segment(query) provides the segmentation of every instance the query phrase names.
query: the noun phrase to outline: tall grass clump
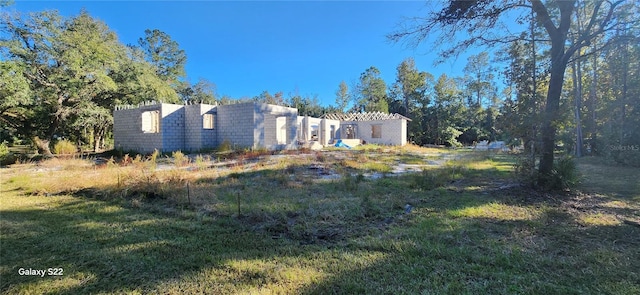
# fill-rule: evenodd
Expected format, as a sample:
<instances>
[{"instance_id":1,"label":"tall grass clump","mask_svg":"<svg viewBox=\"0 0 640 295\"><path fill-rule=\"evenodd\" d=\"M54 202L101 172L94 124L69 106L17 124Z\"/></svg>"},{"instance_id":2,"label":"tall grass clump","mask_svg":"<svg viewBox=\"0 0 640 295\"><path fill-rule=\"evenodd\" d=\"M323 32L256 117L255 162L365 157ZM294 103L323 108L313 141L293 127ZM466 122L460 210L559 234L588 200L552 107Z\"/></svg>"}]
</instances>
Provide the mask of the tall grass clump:
<instances>
[{"instance_id":1,"label":"tall grass clump","mask_svg":"<svg viewBox=\"0 0 640 295\"><path fill-rule=\"evenodd\" d=\"M77 150L77 147L71 142L67 140L60 140L54 145L53 150L54 153L60 155L68 155L75 154Z\"/></svg>"},{"instance_id":2,"label":"tall grass clump","mask_svg":"<svg viewBox=\"0 0 640 295\"><path fill-rule=\"evenodd\" d=\"M174 165L177 167L182 167L188 165L190 160L189 159L187 156L180 151L176 151L172 153L172 157L174 162Z\"/></svg>"},{"instance_id":3,"label":"tall grass clump","mask_svg":"<svg viewBox=\"0 0 640 295\"><path fill-rule=\"evenodd\" d=\"M217 150L217 151L221 153L230 152L233 150L231 142L228 140L224 140L219 146Z\"/></svg>"},{"instance_id":4,"label":"tall grass clump","mask_svg":"<svg viewBox=\"0 0 640 295\"><path fill-rule=\"evenodd\" d=\"M149 156L148 163L150 169L155 170L157 167L157 159L160 154L160 152L156 149L154 149L154 152Z\"/></svg>"},{"instance_id":5,"label":"tall grass clump","mask_svg":"<svg viewBox=\"0 0 640 295\"><path fill-rule=\"evenodd\" d=\"M413 179L410 183L410 188L417 188L425 190L430 190L444 186L453 181L463 178L467 169L461 165L451 164L447 163L442 168L436 169L423 169L421 173L413 175Z\"/></svg>"},{"instance_id":6,"label":"tall grass clump","mask_svg":"<svg viewBox=\"0 0 640 295\"><path fill-rule=\"evenodd\" d=\"M200 155L197 155L195 159L195 164L197 168L197 169L201 171L206 170L207 166L207 161L204 156Z\"/></svg>"}]
</instances>

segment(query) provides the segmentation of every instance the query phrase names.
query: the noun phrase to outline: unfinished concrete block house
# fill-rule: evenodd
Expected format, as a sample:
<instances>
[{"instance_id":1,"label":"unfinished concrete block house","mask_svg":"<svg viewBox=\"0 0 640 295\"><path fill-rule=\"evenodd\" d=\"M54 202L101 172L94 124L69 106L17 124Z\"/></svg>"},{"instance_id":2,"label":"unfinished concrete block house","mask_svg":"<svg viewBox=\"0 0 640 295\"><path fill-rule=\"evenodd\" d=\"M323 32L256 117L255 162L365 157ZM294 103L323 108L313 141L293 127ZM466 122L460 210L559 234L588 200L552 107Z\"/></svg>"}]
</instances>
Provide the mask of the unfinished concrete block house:
<instances>
[{"instance_id":1,"label":"unfinished concrete block house","mask_svg":"<svg viewBox=\"0 0 640 295\"><path fill-rule=\"evenodd\" d=\"M136 106L117 106L114 112L114 133L115 149L130 150L147 153L156 149L162 152L183 151L196 151L215 148L225 141L235 146L254 148L266 148L272 150L293 149L316 141L323 146L330 145L341 139L351 146L365 142L392 145L406 145L407 123L409 119L398 114L372 113L342 114L328 114L318 118L298 115L298 109L255 102L234 104L217 106L205 104L183 105L160 103L147 103Z\"/></svg>"}]
</instances>

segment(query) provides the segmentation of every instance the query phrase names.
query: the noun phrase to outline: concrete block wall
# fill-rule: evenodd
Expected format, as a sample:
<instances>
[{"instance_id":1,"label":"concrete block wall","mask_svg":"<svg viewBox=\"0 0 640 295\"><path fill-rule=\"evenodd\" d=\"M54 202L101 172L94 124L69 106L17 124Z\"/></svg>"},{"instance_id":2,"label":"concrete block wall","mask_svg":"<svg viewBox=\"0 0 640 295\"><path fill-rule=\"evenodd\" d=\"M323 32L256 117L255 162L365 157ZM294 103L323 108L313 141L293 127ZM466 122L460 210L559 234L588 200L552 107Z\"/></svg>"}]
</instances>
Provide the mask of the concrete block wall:
<instances>
[{"instance_id":1,"label":"concrete block wall","mask_svg":"<svg viewBox=\"0 0 640 295\"><path fill-rule=\"evenodd\" d=\"M357 128L357 137L369 143L392 145L405 145L407 135L406 120L389 120L346 122L298 116L297 109L253 102L221 106L205 105L190 105L158 104L114 111L114 137L116 149L133 150L147 153L157 149L163 152L169 152L178 150L195 151L205 148L214 148L226 140L236 146L253 148L260 147L271 149L285 149L296 148L298 139L311 139L311 125L319 125L318 140L322 145L332 144L331 126L335 126L333 139L341 139L342 124L355 124ZM160 116L158 133L142 131L142 114L149 111L158 111ZM279 144L277 135L279 118L285 118L287 131L285 144ZM203 129L204 114L214 114L214 129ZM381 125L381 138L372 138L372 125Z\"/></svg>"},{"instance_id":2,"label":"concrete block wall","mask_svg":"<svg viewBox=\"0 0 640 295\"><path fill-rule=\"evenodd\" d=\"M214 123L214 129L204 129L204 114L214 114L214 119L217 121L215 114L216 114L216 106L205 104L199 104L197 105L188 105L184 106L185 112L185 123L184 132L185 140L184 149L187 151L196 151L207 148L215 148L217 145L217 122Z\"/></svg>"},{"instance_id":3,"label":"concrete block wall","mask_svg":"<svg viewBox=\"0 0 640 295\"><path fill-rule=\"evenodd\" d=\"M320 125L320 131L319 140L321 145L326 146L333 143L339 138L340 130L340 121L336 120L322 119ZM333 127L333 134L332 131L332 125Z\"/></svg>"},{"instance_id":4,"label":"concrete block wall","mask_svg":"<svg viewBox=\"0 0 640 295\"><path fill-rule=\"evenodd\" d=\"M183 105L167 104L162 104L161 119L161 129L163 144L161 151L166 152L181 150L185 150L185 109Z\"/></svg>"},{"instance_id":5,"label":"concrete block wall","mask_svg":"<svg viewBox=\"0 0 640 295\"><path fill-rule=\"evenodd\" d=\"M201 145L200 149L209 149L216 148L219 144L217 139L217 135L219 128L218 124L217 107L213 105L202 104L200 111L200 117L202 121L204 114L214 114L214 129L202 129L201 138Z\"/></svg>"},{"instance_id":6,"label":"concrete block wall","mask_svg":"<svg viewBox=\"0 0 640 295\"><path fill-rule=\"evenodd\" d=\"M368 143L372 143L388 145L397 145L404 146L406 143L406 120L395 119L393 120L385 120L363 121L356 122L358 126L358 137ZM372 138L372 125L381 125L381 138Z\"/></svg>"},{"instance_id":7,"label":"concrete block wall","mask_svg":"<svg viewBox=\"0 0 640 295\"><path fill-rule=\"evenodd\" d=\"M199 150L202 144L202 136L203 126L201 112L200 113L201 108L200 105L184 105L185 113L185 128L184 126L185 134L185 142L184 149L187 151L192 151Z\"/></svg>"},{"instance_id":8,"label":"concrete block wall","mask_svg":"<svg viewBox=\"0 0 640 295\"><path fill-rule=\"evenodd\" d=\"M298 120L297 109L287 107L258 103L254 103L254 109L255 125L254 132L255 139L254 147L264 147L271 150L280 149L285 149L294 148L297 140L298 126L297 122ZM276 122L278 117L286 117L286 123L287 132L286 137L286 144L282 145L277 142L277 126Z\"/></svg>"},{"instance_id":9,"label":"concrete block wall","mask_svg":"<svg viewBox=\"0 0 640 295\"><path fill-rule=\"evenodd\" d=\"M254 121L255 109L255 103L249 102L250 103L245 103L217 106L217 117L218 129L217 136L218 144L222 144L227 139L231 144L243 147L254 147L254 129L255 125Z\"/></svg>"},{"instance_id":10,"label":"concrete block wall","mask_svg":"<svg viewBox=\"0 0 640 295\"><path fill-rule=\"evenodd\" d=\"M157 133L147 133L142 131L142 113L149 111L158 111L162 119L162 104L144 106L134 109L115 110L113 115L114 119L114 145L116 149L120 149L126 151L136 151L144 153L152 153L154 149L163 150L163 135L161 132ZM160 131L164 124L161 118L160 123Z\"/></svg>"}]
</instances>

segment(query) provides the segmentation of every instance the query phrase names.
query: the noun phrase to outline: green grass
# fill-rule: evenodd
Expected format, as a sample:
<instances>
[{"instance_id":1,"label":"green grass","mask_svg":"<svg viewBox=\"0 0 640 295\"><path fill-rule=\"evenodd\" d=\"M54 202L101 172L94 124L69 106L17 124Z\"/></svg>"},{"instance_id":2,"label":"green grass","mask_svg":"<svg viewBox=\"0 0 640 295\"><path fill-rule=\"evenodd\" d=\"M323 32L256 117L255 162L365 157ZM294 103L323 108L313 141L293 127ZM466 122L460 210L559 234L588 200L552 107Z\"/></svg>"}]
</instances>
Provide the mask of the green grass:
<instances>
[{"instance_id":1,"label":"green grass","mask_svg":"<svg viewBox=\"0 0 640 295\"><path fill-rule=\"evenodd\" d=\"M612 172L604 162L578 163L583 172L592 171L585 191L552 195L522 188L499 188L511 182L510 169L513 159L506 155L487 156L455 151L461 159L424 170L442 177L442 184L431 186L413 186L420 173L376 179L359 179L351 189L341 180L320 180L308 166L317 162L349 174L368 171L365 166L340 166L364 158L375 161L367 152L290 155L273 161L265 160L254 166L235 166L224 170L194 163L192 171L181 169L151 170L145 165L94 167L82 162L52 162L15 166L0 172L0 292L10 294L151 293L270 294L275 293L304 294L640 294L640 228L623 221L639 221L637 192L604 176ZM383 153L386 160L374 163L381 166L422 157L419 149L379 151L367 146L375 154ZM64 268L63 276L34 277L17 275L19 268ZM144 189L154 189L156 195L144 194ZM413 207L410 213L403 212L407 203ZM639 172L631 168L625 175Z\"/></svg>"}]
</instances>

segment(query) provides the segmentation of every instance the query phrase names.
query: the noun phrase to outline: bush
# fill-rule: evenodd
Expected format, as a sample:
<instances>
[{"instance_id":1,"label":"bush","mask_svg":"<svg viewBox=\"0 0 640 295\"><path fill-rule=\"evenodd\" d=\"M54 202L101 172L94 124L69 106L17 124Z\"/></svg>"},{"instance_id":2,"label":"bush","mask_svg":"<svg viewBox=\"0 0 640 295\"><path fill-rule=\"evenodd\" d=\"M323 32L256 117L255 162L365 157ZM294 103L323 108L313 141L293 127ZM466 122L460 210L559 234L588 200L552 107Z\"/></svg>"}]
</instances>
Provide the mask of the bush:
<instances>
[{"instance_id":1,"label":"bush","mask_svg":"<svg viewBox=\"0 0 640 295\"><path fill-rule=\"evenodd\" d=\"M535 187L537 183L538 177L537 170L535 164L535 159L528 155L521 155L517 160L514 166L514 172L517 178L523 185L531 187Z\"/></svg>"},{"instance_id":2,"label":"bush","mask_svg":"<svg viewBox=\"0 0 640 295\"><path fill-rule=\"evenodd\" d=\"M10 153L9 149L6 143L5 142L1 142L3 143L0 143L0 157L4 157Z\"/></svg>"},{"instance_id":3,"label":"bush","mask_svg":"<svg viewBox=\"0 0 640 295\"><path fill-rule=\"evenodd\" d=\"M558 190L574 188L579 182L580 176L577 169L577 166L573 158L573 157L566 156L556 160L547 186L548 189Z\"/></svg>"},{"instance_id":4,"label":"bush","mask_svg":"<svg viewBox=\"0 0 640 295\"><path fill-rule=\"evenodd\" d=\"M229 140L224 140L219 146L217 150L219 151L217 152L229 152L233 150L232 147L232 146Z\"/></svg>"},{"instance_id":5,"label":"bush","mask_svg":"<svg viewBox=\"0 0 640 295\"><path fill-rule=\"evenodd\" d=\"M514 168L517 177L522 184L533 187L539 187L548 190L563 190L573 188L579 183L580 178L574 158L567 155L559 158L555 159L553 168L550 175L541 176L536 167L534 160L529 157L521 157L516 164ZM542 179L542 183L538 181Z\"/></svg>"},{"instance_id":6,"label":"bush","mask_svg":"<svg viewBox=\"0 0 640 295\"><path fill-rule=\"evenodd\" d=\"M634 145L631 144L627 145L611 145L607 147L605 154L612 158L617 163L624 165L636 167L640 167L640 145L638 144Z\"/></svg>"},{"instance_id":7,"label":"bush","mask_svg":"<svg viewBox=\"0 0 640 295\"><path fill-rule=\"evenodd\" d=\"M4 142L0 144L0 165L4 166L5 165L10 165L15 163L17 159L15 155L9 151L9 149L6 143Z\"/></svg>"},{"instance_id":8,"label":"bush","mask_svg":"<svg viewBox=\"0 0 640 295\"><path fill-rule=\"evenodd\" d=\"M77 151L77 147L71 142L67 140L60 140L54 145L53 149L53 153L60 155L68 155L75 154Z\"/></svg>"}]
</instances>

